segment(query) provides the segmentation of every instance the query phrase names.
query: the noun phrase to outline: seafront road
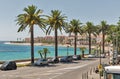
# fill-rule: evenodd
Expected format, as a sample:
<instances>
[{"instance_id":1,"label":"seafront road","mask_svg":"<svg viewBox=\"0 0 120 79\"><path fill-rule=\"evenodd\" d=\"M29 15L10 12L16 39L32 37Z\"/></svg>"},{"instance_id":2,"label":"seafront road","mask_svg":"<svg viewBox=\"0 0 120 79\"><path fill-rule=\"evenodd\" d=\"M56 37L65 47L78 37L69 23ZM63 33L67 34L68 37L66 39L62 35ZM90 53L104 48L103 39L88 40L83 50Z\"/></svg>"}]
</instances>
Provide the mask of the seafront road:
<instances>
[{"instance_id":1,"label":"seafront road","mask_svg":"<svg viewBox=\"0 0 120 79\"><path fill-rule=\"evenodd\" d=\"M85 59L77 61L73 61L72 63L66 63L50 64L49 66L41 67L35 66L21 67L17 68L17 70L4 71L0 71L0 79L82 79L82 74L88 72L92 69L96 67L97 65L98 67L99 62L99 58L88 58L90 59ZM102 58L102 62L107 63L108 63L108 58Z\"/></svg>"}]
</instances>

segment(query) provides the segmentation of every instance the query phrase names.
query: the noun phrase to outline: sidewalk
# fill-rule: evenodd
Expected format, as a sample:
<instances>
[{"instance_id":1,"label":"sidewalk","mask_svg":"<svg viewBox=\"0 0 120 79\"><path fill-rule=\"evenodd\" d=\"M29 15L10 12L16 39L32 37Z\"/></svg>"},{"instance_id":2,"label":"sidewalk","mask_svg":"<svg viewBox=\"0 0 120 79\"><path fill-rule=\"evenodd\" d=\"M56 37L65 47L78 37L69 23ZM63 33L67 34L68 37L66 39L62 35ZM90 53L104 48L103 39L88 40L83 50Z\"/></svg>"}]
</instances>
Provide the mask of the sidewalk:
<instances>
[{"instance_id":1,"label":"sidewalk","mask_svg":"<svg viewBox=\"0 0 120 79\"><path fill-rule=\"evenodd\" d=\"M94 73L90 74L92 75L88 75L88 79L100 79L100 76L98 72L98 74ZM101 75L101 79L104 79L103 75L102 77Z\"/></svg>"},{"instance_id":2,"label":"sidewalk","mask_svg":"<svg viewBox=\"0 0 120 79\"><path fill-rule=\"evenodd\" d=\"M90 70L82 74L82 79L100 79L100 75L98 71L98 73L95 73L95 68L93 67L94 68L90 68ZM101 76L101 79L104 79L104 76Z\"/></svg>"}]
</instances>

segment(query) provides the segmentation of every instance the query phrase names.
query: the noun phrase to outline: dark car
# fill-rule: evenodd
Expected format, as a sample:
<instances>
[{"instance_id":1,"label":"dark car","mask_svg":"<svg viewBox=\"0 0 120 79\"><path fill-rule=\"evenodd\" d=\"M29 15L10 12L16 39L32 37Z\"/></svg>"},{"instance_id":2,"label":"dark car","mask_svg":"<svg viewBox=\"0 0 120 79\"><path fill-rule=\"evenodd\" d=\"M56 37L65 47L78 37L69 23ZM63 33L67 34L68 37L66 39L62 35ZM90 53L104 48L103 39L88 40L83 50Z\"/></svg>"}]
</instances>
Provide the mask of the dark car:
<instances>
[{"instance_id":1,"label":"dark car","mask_svg":"<svg viewBox=\"0 0 120 79\"><path fill-rule=\"evenodd\" d=\"M81 56L79 55L74 55L72 56L73 60L81 60Z\"/></svg>"},{"instance_id":2,"label":"dark car","mask_svg":"<svg viewBox=\"0 0 120 79\"><path fill-rule=\"evenodd\" d=\"M72 62L72 56L62 56L64 57L60 58L60 62Z\"/></svg>"},{"instance_id":3,"label":"dark car","mask_svg":"<svg viewBox=\"0 0 120 79\"><path fill-rule=\"evenodd\" d=\"M33 64L36 66L43 66L48 65L48 61L45 59L39 59Z\"/></svg>"},{"instance_id":4,"label":"dark car","mask_svg":"<svg viewBox=\"0 0 120 79\"><path fill-rule=\"evenodd\" d=\"M17 65L16 65L15 61L7 61L3 63L0 68L2 70L16 70L17 69Z\"/></svg>"}]
</instances>

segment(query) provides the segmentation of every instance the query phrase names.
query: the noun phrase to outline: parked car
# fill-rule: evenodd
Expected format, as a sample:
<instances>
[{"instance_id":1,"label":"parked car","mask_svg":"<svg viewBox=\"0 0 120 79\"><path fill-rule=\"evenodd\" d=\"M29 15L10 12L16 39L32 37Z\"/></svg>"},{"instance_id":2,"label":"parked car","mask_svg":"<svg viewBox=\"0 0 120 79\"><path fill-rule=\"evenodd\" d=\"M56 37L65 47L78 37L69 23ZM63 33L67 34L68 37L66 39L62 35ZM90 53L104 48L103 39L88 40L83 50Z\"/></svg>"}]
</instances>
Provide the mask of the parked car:
<instances>
[{"instance_id":1,"label":"parked car","mask_svg":"<svg viewBox=\"0 0 120 79\"><path fill-rule=\"evenodd\" d=\"M105 54L101 54L101 56L99 55L95 55L96 58L101 58L99 57L104 58L105 58Z\"/></svg>"},{"instance_id":2,"label":"parked car","mask_svg":"<svg viewBox=\"0 0 120 79\"><path fill-rule=\"evenodd\" d=\"M81 60L81 56L79 55L74 55L72 56L73 60Z\"/></svg>"},{"instance_id":3,"label":"parked car","mask_svg":"<svg viewBox=\"0 0 120 79\"><path fill-rule=\"evenodd\" d=\"M101 54L101 58L105 58L105 54Z\"/></svg>"},{"instance_id":4,"label":"parked car","mask_svg":"<svg viewBox=\"0 0 120 79\"><path fill-rule=\"evenodd\" d=\"M96 56L92 54L90 54L89 53L88 58L95 58Z\"/></svg>"},{"instance_id":5,"label":"parked car","mask_svg":"<svg viewBox=\"0 0 120 79\"><path fill-rule=\"evenodd\" d=\"M48 61L45 59L39 59L33 64L36 66L43 66L48 65Z\"/></svg>"},{"instance_id":6,"label":"parked car","mask_svg":"<svg viewBox=\"0 0 120 79\"><path fill-rule=\"evenodd\" d=\"M59 63L59 59L56 59L55 57L53 58L48 59L48 63Z\"/></svg>"},{"instance_id":7,"label":"parked car","mask_svg":"<svg viewBox=\"0 0 120 79\"><path fill-rule=\"evenodd\" d=\"M60 58L60 62L72 62L72 56L62 56L64 57Z\"/></svg>"},{"instance_id":8,"label":"parked car","mask_svg":"<svg viewBox=\"0 0 120 79\"><path fill-rule=\"evenodd\" d=\"M3 63L0 68L2 70L16 70L17 69L17 65L16 65L15 61L7 61Z\"/></svg>"}]
</instances>

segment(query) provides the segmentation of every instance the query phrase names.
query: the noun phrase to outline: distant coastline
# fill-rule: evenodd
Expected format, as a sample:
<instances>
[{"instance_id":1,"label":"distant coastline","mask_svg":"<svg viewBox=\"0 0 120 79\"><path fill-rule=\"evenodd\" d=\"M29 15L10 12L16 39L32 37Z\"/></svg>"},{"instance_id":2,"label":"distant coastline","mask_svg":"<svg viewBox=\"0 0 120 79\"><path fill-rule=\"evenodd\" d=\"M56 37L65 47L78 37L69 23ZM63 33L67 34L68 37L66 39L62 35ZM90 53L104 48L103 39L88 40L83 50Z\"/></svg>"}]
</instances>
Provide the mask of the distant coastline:
<instances>
[{"instance_id":1,"label":"distant coastline","mask_svg":"<svg viewBox=\"0 0 120 79\"><path fill-rule=\"evenodd\" d=\"M3 44L7 44L16 45L30 45L30 43L26 43L18 42L6 42ZM53 45L51 44L39 43L34 43L35 46L48 46L51 45L49 46Z\"/></svg>"},{"instance_id":2,"label":"distant coastline","mask_svg":"<svg viewBox=\"0 0 120 79\"><path fill-rule=\"evenodd\" d=\"M15 42L11 41L13 42L7 42L3 43L5 44L18 45L30 45L30 43L20 42ZM45 43L34 43L35 46L54 46L54 44L52 42L51 44ZM67 46L72 47L74 47L74 45L62 44L58 44L58 46L62 46L67 47ZM88 45L77 45L77 47L87 47L88 49ZM91 46L94 48L96 46Z\"/></svg>"},{"instance_id":3,"label":"distant coastline","mask_svg":"<svg viewBox=\"0 0 120 79\"><path fill-rule=\"evenodd\" d=\"M29 47L30 43L18 42L6 42L3 44L5 44L18 45L28 45ZM34 43L35 46L54 46L54 44L42 43ZM58 45L61 46L67 47L66 46L68 45L64 44L65 45L60 44ZM72 46L71 45L71 47L72 47Z\"/></svg>"},{"instance_id":4,"label":"distant coastline","mask_svg":"<svg viewBox=\"0 0 120 79\"><path fill-rule=\"evenodd\" d=\"M5 44L18 45L26 45L30 46L30 43L20 42L5 42ZM54 44L42 43L34 43L35 46L54 46ZM74 47L74 45L61 44L58 44L58 46L66 47L69 46L70 47ZM80 47L84 47L88 48L88 45L77 45L78 49ZM108 51L108 47L106 45L105 50L106 51ZM91 46L92 48L96 48L96 46Z\"/></svg>"},{"instance_id":5,"label":"distant coastline","mask_svg":"<svg viewBox=\"0 0 120 79\"><path fill-rule=\"evenodd\" d=\"M6 42L5 44L18 45L28 45L29 47L30 43L18 42ZM54 46L54 44L42 43L34 43L35 46ZM70 46L68 47L74 47L74 45L62 44L58 44L58 46L66 47ZM84 47L88 48L88 45L77 45L77 47ZM92 46L92 48L95 48L95 46Z\"/></svg>"}]
</instances>

